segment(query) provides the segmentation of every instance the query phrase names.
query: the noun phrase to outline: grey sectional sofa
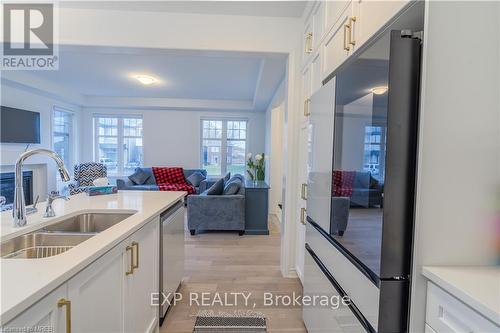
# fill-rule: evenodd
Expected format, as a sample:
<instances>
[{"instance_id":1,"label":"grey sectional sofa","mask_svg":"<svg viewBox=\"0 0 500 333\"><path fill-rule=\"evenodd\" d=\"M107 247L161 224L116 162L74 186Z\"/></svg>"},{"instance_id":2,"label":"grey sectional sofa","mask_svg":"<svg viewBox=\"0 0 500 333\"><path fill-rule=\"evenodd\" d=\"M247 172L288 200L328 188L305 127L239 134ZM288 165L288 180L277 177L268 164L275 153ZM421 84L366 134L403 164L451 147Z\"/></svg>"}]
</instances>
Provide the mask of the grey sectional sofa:
<instances>
[{"instance_id":1,"label":"grey sectional sofa","mask_svg":"<svg viewBox=\"0 0 500 333\"><path fill-rule=\"evenodd\" d=\"M241 181L241 186L236 194L228 195L207 195L206 192L199 195L188 196L187 201L188 227L192 235L201 230L228 230L237 231L242 235L245 229L245 183L243 175L234 175L227 183L238 177ZM212 179L202 186L211 185L214 181Z\"/></svg>"},{"instance_id":2,"label":"grey sectional sofa","mask_svg":"<svg viewBox=\"0 0 500 333\"><path fill-rule=\"evenodd\" d=\"M144 168L136 168L142 170L151 175L144 184L140 185L134 184L131 180L127 178L123 179L117 179L117 186L118 190L132 190L153 191L157 191L158 187L151 167ZM192 173L199 172L206 177L207 175L207 171L203 169L185 169L183 170L186 180ZM201 186L195 187L197 194L203 192L208 186L204 184L205 180L200 183ZM202 191L199 191L201 187Z\"/></svg>"}]
</instances>

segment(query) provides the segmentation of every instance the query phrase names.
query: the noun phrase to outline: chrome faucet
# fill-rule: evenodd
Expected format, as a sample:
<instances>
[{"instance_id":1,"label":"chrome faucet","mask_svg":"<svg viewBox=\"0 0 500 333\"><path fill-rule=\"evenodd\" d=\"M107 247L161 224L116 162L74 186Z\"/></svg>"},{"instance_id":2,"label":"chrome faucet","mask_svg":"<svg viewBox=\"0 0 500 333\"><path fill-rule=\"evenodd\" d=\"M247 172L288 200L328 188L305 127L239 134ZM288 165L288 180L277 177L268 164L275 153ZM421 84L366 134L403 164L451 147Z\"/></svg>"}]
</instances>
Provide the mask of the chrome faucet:
<instances>
[{"instance_id":1,"label":"chrome faucet","mask_svg":"<svg viewBox=\"0 0 500 333\"><path fill-rule=\"evenodd\" d=\"M43 216L44 218L53 217L55 216L55 213L53 209L52 204L56 199L64 199L65 201L69 200L69 197L63 195L53 194L49 194L48 201L47 199L47 204L45 212Z\"/></svg>"},{"instance_id":2,"label":"chrome faucet","mask_svg":"<svg viewBox=\"0 0 500 333\"><path fill-rule=\"evenodd\" d=\"M15 190L13 204L13 211L14 227L20 227L25 226L27 222L26 217L26 212L22 174L22 169L24 161L30 156L38 154L46 155L54 159L57 164L61 179L66 182L70 180L69 174L60 156L51 150L45 149L36 149L23 152L17 160L15 166Z\"/></svg>"}]
</instances>

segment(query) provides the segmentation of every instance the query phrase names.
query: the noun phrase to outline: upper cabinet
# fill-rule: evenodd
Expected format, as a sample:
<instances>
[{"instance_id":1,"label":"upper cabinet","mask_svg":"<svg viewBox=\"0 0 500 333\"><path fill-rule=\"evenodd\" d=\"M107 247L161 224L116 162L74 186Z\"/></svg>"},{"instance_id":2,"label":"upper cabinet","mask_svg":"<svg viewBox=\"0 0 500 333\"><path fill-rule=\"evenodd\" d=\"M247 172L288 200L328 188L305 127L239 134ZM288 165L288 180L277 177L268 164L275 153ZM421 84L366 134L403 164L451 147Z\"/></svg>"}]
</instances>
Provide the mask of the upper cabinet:
<instances>
[{"instance_id":1,"label":"upper cabinet","mask_svg":"<svg viewBox=\"0 0 500 333\"><path fill-rule=\"evenodd\" d=\"M364 43L395 16L409 1L382 1L360 0L353 0L352 7L352 16L355 20L351 22L352 38L355 43L354 47L358 47Z\"/></svg>"},{"instance_id":2,"label":"upper cabinet","mask_svg":"<svg viewBox=\"0 0 500 333\"><path fill-rule=\"evenodd\" d=\"M312 23L313 44L313 50L317 49L323 35L325 27L325 19L324 12L325 2L319 2L314 5L311 15Z\"/></svg>"},{"instance_id":3,"label":"upper cabinet","mask_svg":"<svg viewBox=\"0 0 500 333\"><path fill-rule=\"evenodd\" d=\"M306 23L303 32L303 49L304 55L303 60L306 61L309 59L313 51L313 34L312 19L309 19Z\"/></svg>"},{"instance_id":4,"label":"upper cabinet","mask_svg":"<svg viewBox=\"0 0 500 333\"><path fill-rule=\"evenodd\" d=\"M308 15L305 22L303 36L303 72L309 67L310 74L308 83L312 89L310 94L314 93L321 85L322 81L362 45L393 18L408 4L411 0L399 1L346 0L342 1L319 1L310 6L308 10Z\"/></svg>"},{"instance_id":5,"label":"upper cabinet","mask_svg":"<svg viewBox=\"0 0 500 333\"><path fill-rule=\"evenodd\" d=\"M318 47L321 41L324 34L325 28L325 12L324 14L325 2L316 2L313 6L310 15L309 15L304 27L303 38L303 46L304 56L303 58L304 62L310 61L315 51Z\"/></svg>"},{"instance_id":6,"label":"upper cabinet","mask_svg":"<svg viewBox=\"0 0 500 333\"><path fill-rule=\"evenodd\" d=\"M351 6L351 0L345 1L328 1L324 2L325 10L325 24L326 26L325 33L329 32L347 8Z\"/></svg>"},{"instance_id":7,"label":"upper cabinet","mask_svg":"<svg viewBox=\"0 0 500 333\"><path fill-rule=\"evenodd\" d=\"M351 8L349 5L344 11L336 22L322 45L323 56L322 60L323 66L322 77L323 79L343 62L349 56L352 51L351 38L351 30L349 26L352 17Z\"/></svg>"}]
</instances>

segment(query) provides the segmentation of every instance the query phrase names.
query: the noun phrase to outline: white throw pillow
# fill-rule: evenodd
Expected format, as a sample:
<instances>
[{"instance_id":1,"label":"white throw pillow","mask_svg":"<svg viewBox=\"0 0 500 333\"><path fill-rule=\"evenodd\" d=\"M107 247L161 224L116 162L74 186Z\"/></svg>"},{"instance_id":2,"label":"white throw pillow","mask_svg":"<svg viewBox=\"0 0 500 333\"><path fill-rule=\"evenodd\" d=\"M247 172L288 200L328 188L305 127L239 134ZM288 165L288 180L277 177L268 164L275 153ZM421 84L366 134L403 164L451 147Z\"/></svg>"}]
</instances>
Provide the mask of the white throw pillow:
<instances>
[{"instance_id":1,"label":"white throw pillow","mask_svg":"<svg viewBox=\"0 0 500 333\"><path fill-rule=\"evenodd\" d=\"M93 185L96 186L105 186L109 185L109 182L107 177L101 177L103 178L98 178L93 181Z\"/></svg>"}]
</instances>

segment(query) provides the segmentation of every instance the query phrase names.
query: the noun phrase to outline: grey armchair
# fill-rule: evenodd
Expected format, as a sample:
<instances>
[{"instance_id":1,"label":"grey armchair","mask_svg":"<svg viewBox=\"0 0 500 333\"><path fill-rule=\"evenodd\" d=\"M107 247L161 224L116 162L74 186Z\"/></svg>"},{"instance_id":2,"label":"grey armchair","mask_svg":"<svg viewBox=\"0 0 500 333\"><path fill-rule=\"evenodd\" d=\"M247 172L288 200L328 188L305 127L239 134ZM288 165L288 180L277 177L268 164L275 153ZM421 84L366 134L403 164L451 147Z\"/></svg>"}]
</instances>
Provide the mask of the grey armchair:
<instances>
[{"instance_id":1,"label":"grey armchair","mask_svg":"<svg viewBox=\"0 0 500 333\"><path fill-rule=\"evenodd\" d=\"M227 230L238 231L241 236L244 232L245 228L245 194L244 181L242 185L237 193L233 195L208 195L204 193L197 195L192 195L187 197L188 228L193 236L199 230Z\"/></svg>"}]
</instances>

